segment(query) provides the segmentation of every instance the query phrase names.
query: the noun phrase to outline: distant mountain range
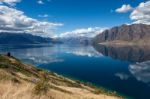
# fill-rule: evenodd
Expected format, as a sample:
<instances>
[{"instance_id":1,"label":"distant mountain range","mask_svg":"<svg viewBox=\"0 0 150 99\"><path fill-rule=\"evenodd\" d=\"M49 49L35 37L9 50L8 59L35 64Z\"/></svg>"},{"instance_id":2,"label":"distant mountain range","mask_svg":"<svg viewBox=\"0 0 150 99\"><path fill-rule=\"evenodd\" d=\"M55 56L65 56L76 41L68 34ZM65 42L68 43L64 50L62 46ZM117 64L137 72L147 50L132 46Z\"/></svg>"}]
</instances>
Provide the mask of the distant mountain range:
<instances>
[{"instance_id":1,"label":"distant mountain range","mask_svg":"<svg viewBox=\"0 0 150 99\"><path fill-rule=\"evenodd\" d=\"M51 43L56 43L54 42L56 41L51 38L46 38L42 37L29 34L25 33L0 33L0 44L36 44Z\"/></svg>"},{"instance_id":2,"label":"distant mountain range","mask_svg":"<svg viewBox=\"0 0 150 99\"><path fill-rule=\"evenodd\" d=\"M150 45L150 25L140 24L133 24L131 25L125 25L114 27L108 30L106 30L98 35L94 38L92 38L87 36L83 36L67 37L62 37L54 39L52 38L46 38L29 34L25 33L0 33L0 44L37 44L54 43L59 43L76 44L82 44L87 45L92 43L92 40L94 44L100 44L98 43L109 44L131 44L146 45Z\"/></svg>"},{"instance_id":3,"label":"distant mountain range","mask_svg":"<svg viewBox=\"0 0 150 99\"><path fill-rule=\"evenodd\" d=\"M66 44L79 44L88 45L92 43L91 40L92 42L92 38L88 37L82 37L76 36L78 37L63 37L56 39L59 41Z\"/></svg>"},{"instance_id":4,"label":"distant mountain range","mask_svg":"<svg viewBox=\"0 0 150 99\"><path fill-rule=\"evenodd\" d=\"M98 35L93 39L94 44L103 43L107 43L112 44L110 43L125 44L135 44L146 45L150 45L150 25L140 24L135 24L131 25L124 25L111 28L113 29L106 30Z\"/></svg>"}]
</instances>

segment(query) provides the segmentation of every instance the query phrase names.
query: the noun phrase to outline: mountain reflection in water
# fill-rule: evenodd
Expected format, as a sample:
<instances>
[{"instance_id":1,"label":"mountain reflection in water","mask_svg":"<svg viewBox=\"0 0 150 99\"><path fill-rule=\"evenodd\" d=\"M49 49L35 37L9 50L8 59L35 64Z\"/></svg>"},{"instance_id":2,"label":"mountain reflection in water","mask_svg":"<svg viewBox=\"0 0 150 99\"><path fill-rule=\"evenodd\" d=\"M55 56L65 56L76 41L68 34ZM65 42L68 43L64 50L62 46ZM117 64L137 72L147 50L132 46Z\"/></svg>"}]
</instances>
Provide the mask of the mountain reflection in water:
<instances>
[{"instance_id":1,"label":"mountain reflection in water","mask_svg":"<svg viewBox=\"0 0 150 99\"><path fill-rule=\"evenodd\" d=\"M56 72L57 73L77 79L95 84L102 87L117 91L125 95L130 96L136 99L143 99L144 96L145 98L146 99L150 99L150 93L149 95L150 89L150 48L146 47L120 46L121 47L115 46L105 46L99 45L95 46L87 45L89 46L79 45L71 45L60 44L56 45L20 45L22 46L14 45L0 45L0 53L6 54L7 52L11 52L12 55L27 63L32 64L41 68Z\"/></svg>"},{"instance_id":2,"label":"mountain reflection in water","mask_svg":"<svg viewBox=\"0 0 150 99\"><path fill-rule=\"evenodd\" d=\"M123 61L138 62L142 62L150 60L150 47L134 46L109 46L101 45L97 45L93 47L99 52L106 56L109 56L115 59L123 60Z\"/></svg>"},{"instance_id":3,"label":"mountain reflection in water","mask_svg":"<svg viewBox=\"0 0 150 99\"><path fill-rule=\"evenodd\" d=\"M129 68L130 73L139 81L150 84L150 47L142 46L109 46L101 45L97 45L93 47L99 52L100 53L101 53L106 56L112 57L112 58L124 61L130 61L131 63L128 68ZM118 73L114 75L118 76L121 79L127 79L130 77L126 74L124 74Z\"/></svg>"},{"instance_id":4,"label":"mountain reflection in water","mask_svg":"<svg viewBox=\"0 0 150 99\"><path fill-rule=\"evenodd\" d=\"M95 50L92 46L75 45L74 46L68 45L70 46L63 44L65 45L0 45L0 53L5 54L8 52L9 52L13 53L11 54L18 58L27 63L34 64L32 65L46 64L50 63L61 62L65 61L64 59L59 56L63 56L61 55L65 53L68 54L72 54L77 56L94 57L98 57L102 56L102 54L96 51Z\"/></svg>"}]
</instances>

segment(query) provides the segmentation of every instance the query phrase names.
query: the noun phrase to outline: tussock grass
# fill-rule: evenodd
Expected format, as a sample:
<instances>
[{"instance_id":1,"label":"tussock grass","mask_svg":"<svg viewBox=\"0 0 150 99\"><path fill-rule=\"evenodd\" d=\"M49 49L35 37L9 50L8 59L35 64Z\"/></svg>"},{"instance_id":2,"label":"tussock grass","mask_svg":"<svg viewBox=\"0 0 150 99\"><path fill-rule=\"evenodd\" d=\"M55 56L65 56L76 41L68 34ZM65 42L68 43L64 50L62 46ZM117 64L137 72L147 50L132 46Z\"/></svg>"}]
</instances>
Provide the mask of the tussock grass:
<instances>
[{"instance_id":1,"label":"tussock grass","mask_svg":"<svg viewBox=\"0 0 150 99\"><path fill-rule=\"evenodd\" d=\"M34 88L34 93L37 94L46 94L49 90L49 82L48 84L49 80L48 77L48 73L44 71L40 71L42 72L39 72L40 80L41 81L37 82L36 86Z\"/></svg>"},{"instance_id":2,"label":"tussock grass","mask_svg":"<svg viewBox=\"0 0 150 99\"><path fill-rule=\"evenodd\" d=\"M71 80L59 75L55 73L40 69L36 68L33 66L24 64L19 61L19 60L12 57L9 57L0 55L0 99L117 99L121 97L112 96L102 93L102 90L98 90L95 88L89 85L84 84L80 82Z\"/></svg>"}]
</instances>

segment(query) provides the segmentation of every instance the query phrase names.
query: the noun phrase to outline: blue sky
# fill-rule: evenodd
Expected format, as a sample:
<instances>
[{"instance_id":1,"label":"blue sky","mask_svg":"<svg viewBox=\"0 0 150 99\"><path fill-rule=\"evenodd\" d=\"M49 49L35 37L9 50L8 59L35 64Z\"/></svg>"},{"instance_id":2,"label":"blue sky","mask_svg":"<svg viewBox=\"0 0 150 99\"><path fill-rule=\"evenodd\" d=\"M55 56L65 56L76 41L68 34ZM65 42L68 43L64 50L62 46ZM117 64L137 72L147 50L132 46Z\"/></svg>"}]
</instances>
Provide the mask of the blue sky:
<instances>
[{"instance_id":1,"label":"blue sky","mask_svg":"<svg viewBox=\"0 0 150 99\"><path fill-rule=\"evenodd\" d=\"M133 6L137 6L139 3L143 1L144 0L52 0L49 2L46 0L45 1L43 0L44 4L39 4L38 5L37 0L22 0L22 2L17 4L17 9L24 11L26 15L41 20L47 20L51 22L60 22L64 24L64 26L59 29L59 32L63 32L71 30L78 28L82 28L93 27L97 26L100 27L110 27L123 24L126 23L130 23L131 21L129 17L129 13L122 14L114 12L116 11L114 10L120 7L124 4L129 4ZM38 17L39 14L43 15L44 14L48 14L49 16L50 17L44 18ZM113 12L111 11L112 9L113 11Z\"/></svg>"},{"instance_id":2,"label":"blue sky","mask_svg":"<svg viewBox=\"0 0 150 99\"><path fill-rule=\"evenodd\" d=\"M141 2L146 2L150 0L14 0L16 5L11 6L6 4L6 7L7 6L12 9L15 9L24 13L23 15L27 16L31 18L36 19L39 21L42 21L56 23L61 23L64 25L58 28L57 27L56 33L61 33L69 31L71 31L82 28L96 27L100 27L105 28L105 27L109 28L111 27L120 25L128 23L132 23L130 16L132 11L136 9L136 7L138 7ZM131 6L131 9L129 9L124 13L117 13L116 10L117 9L122 7L123 5L127 5ZM13 3L13 0L9 0L7 1L12 1ZM5 5L5 4L1 4L4 5Z\"/></svg>"}]
</instances>

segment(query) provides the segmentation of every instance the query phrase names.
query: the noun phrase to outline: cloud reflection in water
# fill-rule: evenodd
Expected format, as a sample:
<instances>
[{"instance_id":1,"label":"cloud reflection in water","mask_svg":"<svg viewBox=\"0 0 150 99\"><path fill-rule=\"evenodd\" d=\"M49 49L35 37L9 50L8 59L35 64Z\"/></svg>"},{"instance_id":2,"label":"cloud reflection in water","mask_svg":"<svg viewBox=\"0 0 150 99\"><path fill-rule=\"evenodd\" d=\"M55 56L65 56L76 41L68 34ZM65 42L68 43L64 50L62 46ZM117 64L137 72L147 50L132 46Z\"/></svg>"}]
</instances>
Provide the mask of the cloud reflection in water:
<instances>
[{"instance_id":1,"label":"cloud reflection in water","mask_svg":"<svg viewBox=\"0 0 150 99\"><path fill-rule=\"evenodd\" d=\"M133 64L129 66L129 70L134 77L139 81L141 81L145 83L149 83L150 85L150 61L147 61L145 62Z\"/></svg>"}]
</instances>

